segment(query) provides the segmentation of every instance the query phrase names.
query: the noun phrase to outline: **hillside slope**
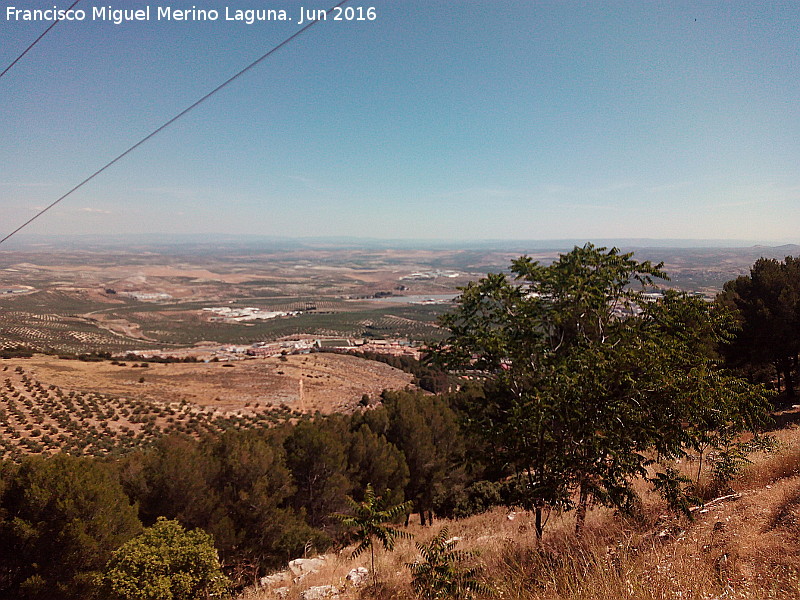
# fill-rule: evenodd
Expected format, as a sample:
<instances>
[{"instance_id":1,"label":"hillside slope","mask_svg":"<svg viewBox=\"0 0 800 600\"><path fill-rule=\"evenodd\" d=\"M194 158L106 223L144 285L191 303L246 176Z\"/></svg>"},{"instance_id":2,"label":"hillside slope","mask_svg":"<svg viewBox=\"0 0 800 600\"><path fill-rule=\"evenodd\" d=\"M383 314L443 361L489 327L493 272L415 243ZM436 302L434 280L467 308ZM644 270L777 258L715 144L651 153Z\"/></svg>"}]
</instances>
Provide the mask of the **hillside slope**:
<instances>
[{"instance_id":1,"label":"hillside slope","mask_svg":"<svg viewBox=\"0 0 800 600\"><path fill-rule=\"evenodd\" d=\"M598 507L590 513L586 535L579 541L573 536L574 515L553 515L541 546L536 541L530 515L498 509L460 521L439 521L429 528L411 525L414 541L402 540L392 554L379 550L377 569L381 584L375 591L368 583L356 588L345 577L356 566L369 566L367 557L350 561L350 549L328 555L323 568L294 582L277 582L272 589L248 590L241 599L264 600L282 597L294 600L311 587L333 584L339 589L339 598L366 599L415 598L407 565L420 557L413 542L425 543L444 526L459 539L457 548L478 552L474 562L482 567L481 581L495 591L492 597L517 600L697 599L706 600L727 598L756 599L777 598L800 599L800 430L794 425L775 434L782 446L775 455L758 455L733 483L733 490L693 510L694 520L668 514L661 500L646 491L642 496L642 513L635 519L624 519ZM695 465L687 465L687 472L697 469Z\"/></svg>"}]
</instances>

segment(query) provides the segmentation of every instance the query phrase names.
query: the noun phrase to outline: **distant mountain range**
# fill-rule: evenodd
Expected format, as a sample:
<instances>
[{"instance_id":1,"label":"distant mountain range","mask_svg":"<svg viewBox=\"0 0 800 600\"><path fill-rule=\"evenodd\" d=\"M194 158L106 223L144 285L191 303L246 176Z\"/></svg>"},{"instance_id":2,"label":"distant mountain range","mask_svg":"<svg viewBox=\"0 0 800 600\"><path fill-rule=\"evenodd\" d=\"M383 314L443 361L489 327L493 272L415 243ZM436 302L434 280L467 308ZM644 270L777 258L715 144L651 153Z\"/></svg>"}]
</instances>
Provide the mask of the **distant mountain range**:
<instances>
[{"instance_id":1,"label":"distant mountain range","mask_svg":"<svg viewBox=\"0 0 800 600\"><path fill-rule=\"evenodd\" d=\"M535 250L568 250L577 245L581 246L590 241L597 246L616 247L633 250L651 248L692 249L733 249L752 250L756 252L761 249L788 254L797 254L800 250L798 244L754 240L649 238L552 239L548 240L446 240L424 239L388 239L364 237L304 237L296 238L272 236L224 234L181 234L154 233L150 234L121 234L117 235L99 234L75 235L19 235L0 246L0 250L44 250L50 248L86 249L90 250L105 247L126 247L131 250L143 247L154 247L160 249L179 247L210 248L254 248L266 250L285 250L315 247L344 250L372 248L379 249L489 250L515 252L529 252Z\"/></svg>"}]
</instances>

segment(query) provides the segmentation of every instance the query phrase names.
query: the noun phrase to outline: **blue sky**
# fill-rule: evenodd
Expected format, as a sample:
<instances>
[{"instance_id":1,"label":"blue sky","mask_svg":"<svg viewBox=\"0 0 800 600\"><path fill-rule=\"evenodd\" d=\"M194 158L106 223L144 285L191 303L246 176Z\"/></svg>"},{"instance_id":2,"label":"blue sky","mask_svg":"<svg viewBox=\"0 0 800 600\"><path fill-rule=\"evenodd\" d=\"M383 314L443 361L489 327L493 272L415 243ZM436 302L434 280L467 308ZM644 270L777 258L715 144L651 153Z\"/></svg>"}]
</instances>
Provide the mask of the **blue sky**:
<instances>
[{"instance_id":1,"label":"blue sky","mask_svg":"<svg viewBox=\"0 0 800 600\"><path fill-rule=\"evenodd\" d=\"M27 229L27 233L233 233L296 236L353 236L433 239L702 238L800 242L800 2L554 2L351 0L349 6L376 7L375 22L321 23L74 194ZM92 6L228 9L285 8L292 23L175 22L151 21L118 25L102 22L60 23L0 81L0 233L6 233L295 30L300 8L328 8L311 0L224 0L105 2L82 0L78 6L91 14ZM0 71L45 29L47 23L10 22L0 13ZM66 8L72 1L10 0L3 4L24 8Z\"/></svg>"}]
</instances>

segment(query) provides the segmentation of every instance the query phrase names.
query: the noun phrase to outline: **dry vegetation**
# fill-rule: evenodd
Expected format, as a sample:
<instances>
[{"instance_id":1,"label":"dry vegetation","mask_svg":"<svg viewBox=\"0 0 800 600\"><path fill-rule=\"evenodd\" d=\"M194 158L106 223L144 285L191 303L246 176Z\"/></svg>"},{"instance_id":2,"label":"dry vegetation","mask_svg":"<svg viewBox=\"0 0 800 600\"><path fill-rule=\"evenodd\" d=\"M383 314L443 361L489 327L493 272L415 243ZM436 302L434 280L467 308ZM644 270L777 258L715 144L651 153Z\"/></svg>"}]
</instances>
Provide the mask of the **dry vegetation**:
<instances>
[{"instance_id":1,"label":"dry vegetation","mask_svg":"<svg viewBox=\"0 0 800 600\"><path fill-rule=\"evenodd\" d=\"M641 513L635 518L622 518L605 509L595 508L588 517L586 535L578 541L573 534L574 514L552 515L541 546L537 543L529 515L500 509L459 521L439 521L429 528L412 525L409 529L416 539L400 541L394 553L379 552L377 571L383 582L376 593L368 586L357 589L347 584L345 576L355 566L367 566L368 559L349 560L349 549L333 554L324 569L291 585L287 598L293 599L310 586L333 584L343 587L341 598L381 599L414 599L408 565L419 557L413 542L426 542L446 525L451 535L461 538L457 548L478 551L483 581L495 591L493 597L508 600L602 600L622 598L633 600L800 598L800 430L795 426L776 433L782 447L778 453L757 455L732 484L736 493L694 509L694 522L667 512L662 500L646 492L642 495ZM248 590L242 600L271 600L277 596L272 590ZM697 465L691 464L686 470L694 471Z\"/></svg>"},{"instance_id":2,"label":"dry vegetation","mask_svg":"<svg viewBox=\"0 0 800 600\"><path fill-rule=\"evenodd\" d=\"M88 362L60 360L49 356L3 360L0 374L0 458L19 458L22 454L65 451L74 454L100 455L130 450L165 434L177 433L195 436L237 428L259 427L280 422L319 410L326 412L346 410L355 406L364 393L377 395L385 387L394 385L403 389L412 377L387 365L350 356L317 354L273 359L258 359L229 363L167 364L120 362Z\"/></svg>"},{"instance_id":3,"label":"dry vegetation","mask_svg":"<svg viewBox=\"0 0 800 600\"><path fill-rule=\"evenodd\" d=\"M383 336L400 332L413 338L430 335L434 315L428 309L355 304L346 298L394 291L402 275L435 267L459 269L463 276L455 280L408 283L403 293L431 294L454 291L454 285L466 283L468 273L506 264L519 253L392 252L356 253L310 250L291 256L279 253L256 256L230 254L208 267L209 256L107 256L102 252L67 256L48 253L26 257L3 253L0 273L9 284L28 284L37 291L0 298L0 347L25 346L62 352L111 351L190 345L204 339L242 343L303 331L331 335L374 333ZM660 500L642 490L643 504L636 518L622 518L600 507L591 511L583 539L574 538L574 514L552 515L542 543L536 541L529 515L520 512L512 519L501 509L459 521L440 521L430 528L410 526L417 542L425 543L445 525L463 549L478 551L485 584L493 589L495 599L530 600L785 598L800 598L800 430L789 427L775 434L784 445L778 454L761 456L731 483L735 491L694 511L695 521L669 514ZM407 387L412 377L385 365L348 356L318 354L209 364L150 364L67 361L48 356L0 361L0 458L17 458L30 453L113 454L141 446L168 432L198 436L234 428L260 427L318 411L327 413L351 409L365 393L375 397L381 390ZM366 564L366 555L352 562L346 549L329 560L325 568L290 586L287 600L294 600L309 586L332 584L345 587L341 597L372 600L413 598L408 564L419 556L412 541L401 541L394 553L379 552L378 570L383 583L377 592L345 586L345 576L352 567ZM675 283L710 293L753 261L748 253L718 251L728 259L706 252L677 252L667 261ZM254 324L211 324L202 318L201 308L228 301L278 310L304 310L313 298L315 308L297 319ZM124 296L123 292L165 293L173 298L167 303L138 302ZM248 600L265 600L277 597L270 589L245 593ZM705 479L698 483L709 499L715 488ZM695 476L697 463L680 465L685 473Z\"/></svg>"},{"instance_id":4,"label":"dry vegetation","mask_svg":"<svg viewBox=\"0 0 800 600\"><path fill-rule=\"evenodd\" d=\"M4 364L0 373L2 384L0 391L0 459L17 459L26 454L49 454L64 452L76 455L103 455L123 452L139 447L165 434L183 434L196 437L205 434L216 434L226 430L259 427L300 417L301 413L284 405L274 406L269 404L246 411L222 411L204 408L184 402L162 402L124 398L100 393L67 391L55 385L44 383L23 367Z\"/></svg>"},{"instance_id":5,"label":"dry vegetation","mask_svg":"<svg viewBox=\"0 0 800 600\"><path fill-rule=\"evenodd\" d=\"M28 359L9 359L1 363L12 368L21 366L47 384L82 393L125 397L141 401L169 403L190 403L206 409L247 413L257 412L256 406L287 404L294 410L328 413L352 409L365 393L375 398L384 389L402 389L412 383L412 376L382 363L347 355L317 353L305 355L291 355L284 358L255 358L230 362L190 363L150 363L143 369L137 361L87 362L38 355ZM300 398L301 380L303 393Z\"/></svg>"}]
</instances>

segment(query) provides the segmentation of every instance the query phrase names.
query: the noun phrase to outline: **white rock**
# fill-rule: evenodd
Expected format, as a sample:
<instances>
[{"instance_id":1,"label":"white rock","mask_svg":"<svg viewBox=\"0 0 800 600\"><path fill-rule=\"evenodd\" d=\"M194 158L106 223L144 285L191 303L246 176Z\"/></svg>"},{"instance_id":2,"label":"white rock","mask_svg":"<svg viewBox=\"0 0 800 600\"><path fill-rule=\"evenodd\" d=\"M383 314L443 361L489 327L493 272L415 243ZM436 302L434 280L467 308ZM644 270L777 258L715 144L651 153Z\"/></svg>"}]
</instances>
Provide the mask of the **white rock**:
<instances>
[{"instance_id":1,"label":"white rock","mask_svg":"<svg viewBox=\"0 0 800 600\"><path fill-rule=\"evenodd\" d=\"M285 600L288 597L289 593L289 588L287 587L280 587L273 589L273 591L274 595L281 600Z\"/></svg>"},{"instance_id":2,"label":"white rock","mask_svg":"<svg viewBox=\"0 0 800 600\"><path fill-rule=\"evenodd\" d=\"M352 584L353 586L357 587L367 582L369 575L369 570L365 567L358 567L351 570L346 577L346 580Z\"/></svg>"},{"instance_id":3,"label":"white rock","mask_svg":"<svg viewBox=\"0 0 800 600\"><path fill-rule=\"evenodd\" d=\"M259 582L262 587L272 587L279 584L283 583L290 582L292 577L288 571L282 571L277 573L276 573L260 578Z\"/></svg>"},{"instance_id":4,"label":"white rock","mask_svg":"<svg viewBox=\"0 0 800 600\"><path fill-rule=\"evenodd\" d=\"M314 586L302 592L300 596L300 600L314 600L335 599L339 598L339 591L337 587L332 585L324 585L322 586Z\"/></svg>"},{"instance_id":5,"label":"white rock","mask_svg":"<svg viewBox=\"0 0 800 600\"><path fill-rule=\"evenodd\" d=\"M318 572L324 565L326 561L326 559L323 555L315 558L305 559L301 558L292 560L288 564L290 570L295 577L299 578L309 574Z\"/></svg>"}]
</instances>

